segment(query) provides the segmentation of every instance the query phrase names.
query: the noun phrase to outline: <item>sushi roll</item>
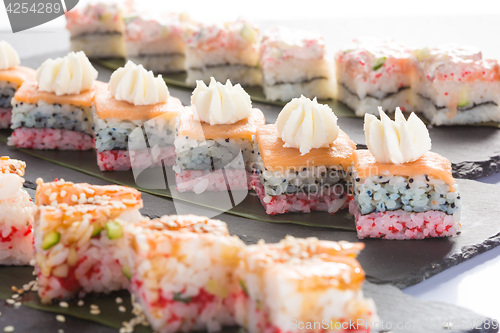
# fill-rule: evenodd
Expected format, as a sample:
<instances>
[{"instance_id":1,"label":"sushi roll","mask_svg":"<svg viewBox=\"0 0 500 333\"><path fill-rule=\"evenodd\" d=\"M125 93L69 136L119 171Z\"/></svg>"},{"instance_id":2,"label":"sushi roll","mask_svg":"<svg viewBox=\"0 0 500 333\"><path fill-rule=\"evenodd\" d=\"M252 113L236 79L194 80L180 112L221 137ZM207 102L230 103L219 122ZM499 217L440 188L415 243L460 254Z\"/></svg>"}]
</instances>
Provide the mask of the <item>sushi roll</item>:
<instances>
[{"instance_id":1,"label":"sushi roll","mask_svg":"<svg viewBox=\"0 0 500 333\"><path fill-rule=\"evenodd\" d=\"M75 53L71 52L66 57L46 60L37 71L35 80L25 81L17 91L12 100L12 127L13 132L7 144L22 148L72 150L87 150L94 147L92 115L92 104L96 88L101 83L95 80L98 74L83 52Z\"/></svg>"},{"instance_id":2,"label":"sushi roll","mask_svg":"<svg viewBox=\"0 0 500 333\"><path fill-rule=\"evenodd\" d=\"M234 298L238 289L238 282L233 276L239 264L239 255L245 246L237 236L229 236L226 224L222 221L191 215L184 216L167 216L130 225L125 228L125 233L130 242L129 263L131 270L131 293L141 305L154 331L164 333L173 332L206 331L210 332L219 331L222 326L235 325L232 313Z\"/></svg>"},{"instance_id":3,"label":"sushi roll","mask_svg":"<svg viewBox=\"0 0 500 333\"><path fill-rule=\"evenodd\" d=\"M241 263L236 275L240 286L240 292L235 303L235 320L250 333L260 333L283 332L289 333L302 332L370 332L370 327L378 321L374 302L370 299L364 298L361 288L365 278L363 269L355 258L364 245L360 243L321 241L316 238L298 239L288 236L277 244L266 244L262 242L247 247L242 256Z\"/></svg>"},{"instance_id":4,"label":"sushi roll","mask_svg":"<svg viewBox=\"0 0 500 333\"><path fill-rule=\"evenodd\" d=\"M34 221L35 207L29 195L23 188L24 181L23 177L26 164L22 161L11 159L7 156L0 156L0 265L28 265L34 257L32 244L33 240L32 226Z\"/></svg>"},{"instance_id":5,"label":"sushi roll","mask_svg":"<svg viewBox=\"0 0 500 333\"><path fill-rule=\"evenodd\" d=\"M108 87L99 90L96 94L94 103L95 107L94 115L95 145L97 153L97 162L101 171L126 170L154 166L162 166L162 162L170 166L174 163L175 155L173 143L175 138L176 123L183 106L180 100L169 95L168 89L160 74L157 78L151 71L146 71L142 65L137 65L129 61L125 66L115 71L111 76ZM144 138L146 134L148 144L147 146Z\"/></svg>"},{"instance_id":6,"label":"sushi roll","mask_svg":"<svg viewBox=\"0 0 500 333\"><path fill-rule=\"evenodd\" d=\"M497 60L489 59L483 59L481 52L472 48L450 47L418 49L414 52L418 63L415 87L416 96L418 105L417 109L434 125L448 125L471 124L485 122L500 122L500 67Z\"/></svg>"},{"instance_id":7,"label":"sushi roll","mask_svg":"<svg viewBox=\"0 0 500 333\"><path fill-rule=\"evenodd\" d=\"M197 81L197 86L191 97L191 111L183 113L180 117L178 133L175 142L176 162L175 166L177 190L181 192L192 191L199 193L206 191L244 190L249 188L250 179L255 159L254 141L253 137L259 127L265 125L265 119L263 113L258 109L252 108L250 97L239 84L233 86L229 80L223 85L212 78L208 87L203 81Z\"/></svg>"},{"instance_id":8,"label":"sushi roll","mask_svg":"<svg viewBox=\"0 0 500 333\"><path fill-rule=\"evenodd\" d=\"M54 299L66 299L76 296L80 297L91 292L108 292L128 288L129 282L126 266L128 246L123 229L128 224L142 220L139 210L143 205L139 195L134 195L135 190L115 186L105 187L98 187L85 184L75 184L63 182L44 184L39 181L37 192L38 209L35 218L34 230L35 268L39 288L38 293L43 303L49 303ZM52 205L40 205L48 202Z\"/></svg>"},{"instance_id":9,"label":"sushi roll","mask_svg":"<svg viewBox=\"0 0 500 333\"><path fill-rule=\"evenodd\" d=\"M337 118L331 109L327 106L303 97L294 99L285 106L279 115L275 124L266 125L258 129L256 135L257 160L255 164L256 171L252 178L252 185L267 213L271 215L295 212L309 213L314 210L321 211L327 211L333 214L347 205L349 197L347 192L349 179L349 170L352 163L356 145L337 125Z\"/></svg>"},{"instance_id":10,"label":"sushi roll","mask_svg":"<svg viewBox=\"0 0 500 333\"><path fill-rule=\"evenodd\" d=\"M16 91L24 81L32 79L35 77L35 71L31 68L20 66L20 60L18 54L11 45L4 41L0 41L0 129L9 128L11 123L11 114L12 108L11 101Z\"/></svg>"},{"instance_id":11,"label":"sushi roll","mask_svg":"<svg viewBox=\"0 0 500 333\"><path fill-rule=\"evenodd\" d=\"M260 86L262 82L262 74L259 65L260 43L260 31L256 26L244 20L239 20L221 25L217 24L200 24L186 33L186 58L187 76L186 83L194 86L197 80L203 80L206 84L212 77L221 82L228 80L246 86Z\"/></svg>"},{"instance_id":12,"label":"sushi roll","mask_svg":"<svg viewBox=\"0 0 500 333\"><path fill-rule=\"evenodd\" d=\"M365 115L365 134L369 150L359 150L355 152L353 175L354 200L350 202L349 211L355 218L358 238L409 239L421 239L429 237L455 236L460 228L460 195L452 173L451 162L444 157L430 151L431 143L427 129L423 123L413 112L407 121L398 107L396 110L394 122L379 107L380 121L373 115Z\"/></svg>"},{"instance_id":13,"label":"sushi roll","mask_svg":"<svg viewBox=\"0 0 500 333\"><path fill-rule=\"evenodd\" d=\"M124 58L126 54L124 38L125 30L125 26L123 21L124 11L118 4L102 1L95 3L90 3L82 8L74 8L64 14L67 22L66 27L70 34L71 50L75 52L79 51L83 51L91 58L106 58L119 57Z\"/></svg>"},{"instance_id":14,"label":"sushi roll","mask_svg":"<svg viewBox=\"0 0 500 333\"><path fill-rule=\"evenodd\" d=\"M128 60L141 64L147 69L159 73L176 73L185 71L185 53L186 45L184 39L184 35L190 20L183 14L170 13L156 16L140 14L125 18L125 41L127 56Z\"/></svg>"},{"instance_id":15,"label":"sushi roll","mask_svg":"<svg viewBox=\"0 0 500 333\"><path fill-rule=\"evenodd\" d=\"M323 37L311 32L290 30L280 27L276 27L267 32L262 41L260 64L263 74L263 88L266 99L287 102L302 95L310 98L327 99L333 98L335 93L335 87L332 62L327 54Z\"/></svg>"},{"instance_id":16,"label":"sushi roll","mask_svg":"<svg viewBox=\"0 0 500 333\"><path fill-rule=\"evenodd\" d=\"M412 80L414 69L414 63L411 49L394 42L362 43L356 42L336 53L335 60L337 83L337 99L353 109L356 115L361 116L367 113L376 113L377 106L381 106L385 109L392 110L399 106L404 111L415 110L415 103L412 93Z\"/></svg>"}]
</instances>

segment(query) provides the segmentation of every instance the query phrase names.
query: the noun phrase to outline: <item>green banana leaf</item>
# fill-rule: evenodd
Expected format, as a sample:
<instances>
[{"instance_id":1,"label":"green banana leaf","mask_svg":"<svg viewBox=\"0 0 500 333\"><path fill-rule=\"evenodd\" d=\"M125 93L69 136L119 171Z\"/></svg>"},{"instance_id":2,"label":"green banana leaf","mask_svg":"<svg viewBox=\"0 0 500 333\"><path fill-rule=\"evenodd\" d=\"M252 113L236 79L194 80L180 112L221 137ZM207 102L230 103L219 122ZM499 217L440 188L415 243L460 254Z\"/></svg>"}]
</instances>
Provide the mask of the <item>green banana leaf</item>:
<instances>
[{"instance_id":1,"label":"green banana leaf","mask_svg":"<svg viewBox=\"0 0 500 333\"><path fill-rule=\"evenodd\" d=\"M174 203L179 202L194 204L198 206L262 222L279 223L290 223L313 227L322 227L342 230L355 231L354 221L347 211L343 210L333 215L326 212L314 212L307 214L292 213L272 216L267 214L253 191L234 191L229 194L225 192L213 192L200 194L190 193L181 193L174 189L169 189L167 180L163 178L164 174L162 169L157 168L147 169L135 179L132 171L101 172L98 167L95 151L69 151L18 149L25 153L80 172L117 184L132 187L144 192L167 198L175 198ZM9 131L0 131L0 142L6 143ZM153 183L147 183L142 179L153 179Z\"/></svg>"}]
</instances>

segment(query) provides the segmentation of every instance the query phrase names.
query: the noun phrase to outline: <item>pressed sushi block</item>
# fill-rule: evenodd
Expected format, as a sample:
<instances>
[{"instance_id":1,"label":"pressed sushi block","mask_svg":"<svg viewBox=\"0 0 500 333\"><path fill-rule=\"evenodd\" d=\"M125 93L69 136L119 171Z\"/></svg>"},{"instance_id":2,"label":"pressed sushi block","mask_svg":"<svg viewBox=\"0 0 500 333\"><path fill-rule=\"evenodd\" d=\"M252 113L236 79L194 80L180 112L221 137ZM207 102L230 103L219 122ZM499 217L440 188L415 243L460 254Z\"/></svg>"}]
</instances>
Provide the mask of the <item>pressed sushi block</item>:
<instances>
[{"instance_id":1,"label":"pressed sushi block","mask_svg":"<svg viewBox=\"0 0 500 333\"><path fill-rule=\"evenodd\" d=\"M224 85L212 78L208 87L201 81L197 81L197 86L191 97L191 112L184 113L180 116L178 132L175 142L176 162L174 169L176 173L176 184L179 191L193 191L197 193L208 191L242 190L248 188L255 158L254 142L253 137L259 127L265 125L265 119L263 113L258 109L252 108L250 97L239 84L233 86L229 81Z\"/></svg>"},{"instance_id":2,"label":"pressed sushi block","mask_svg":"<svg viewBox=\"0 0 500 333\"><path fill-rule=\"evenodd\" d=\"M297 31L276 27L267 32L264 36L261 49L260 64L263 74L263 87L266 98L272 100L289 101L293 98L303 95L310 98L329 99L334 97L335 89L333 65L327 53L323 37L314 33L306 31Z\"/></svg>"},{"instance_id":3,"label":"pressed sushi block","mask_svg":"<svg viewBox=\"0 0 500 333\"><path fill-rule=\"evenodd\" d=\"M0 159L0 265L28 265L34 257L32 244L33 240L32 226L34 221L35 207L29 195L23 188L24 179L22 178L26 166L25 162L13 159L3 155Z\"/></svg>"},{"instance_id":4,"label":"pressed sushi block","mask_svg":"<svg viewBox=\"0 0 500 333\"><path fill-rule=\"evenodd\" d=\"M95 145L97 153L97 162L101 171L126 170L154 166L161 166L163 162L170 167L175 161L174 143L176 126L179 113L184 109L180 100L169 95L168 89L160 74L157 78L151 71L146 71L142 65L137 65L129 61L125 66L115 71L110 78L109 85L97 91L94 102L95 108L94 117ZM146 135L148 144L146 145L144 137Z\"/></svg>"},{"instance_id":5,"label":"pressed sushi block","mask_svg":"<svg viewBox=\"0 0 500 333\"><path fill-rule=\"evenodd\" d=\"M184 14L171 13L158 15L142 14L143 13L125 18L125 42L127 54L127 58L133 62L142 64L146 69L161 73L173 73L185 71L185 53L186 45L184 39L184 35L191 24L189 18Z\"/></svg>"},{"instance_id":6,"label":"pressed sushi block","mask_svg":"<svg viewBox=\"0 0 500 333\"><path fill-rule=\"evenodd\" d=\"M32 79L35 77L35 71L31 68L20 66L20 60L18 55L11 45L4 41L0 41L0 129L9 128L11 121L11 112L12 108L11 101L16 91L24 81Z\"/></svg>"},{"instance_id":7,"label":"pressed sushi block","mask_svg":"<svg viewBox=\"0 0 500 333\"><path fill-rule=\"evenodd\" d=\"M415 110L415 102L411 89L414 64L412 53L409 48L394 42L364 43L356 42L336 53L335 60L337 83L337 98L351 108L359 117L367 113L375 113L377 106L381 106L385 109L392 110L399 106L404 111Z\"/></svg>"},{"instance_id":8,"label":"pressed sushi block","mask_svg":"<svg viewBox=\"0 0 500 333\"><path fill-rule=\"evenodd\" d=\"M127 288L129 284L126 256L128 248L123 229L125 225L143 219L138 209L142 207L142 202L135 192L123 187L111 186L96 187L86 184L56 183L47 184L39 183L37 191L37 204L39 204L34 225L35 268L39 288L38 293L43 303L47 303L54 299L66 299L75 296L82 296L91 292L107 292ZM51 206L42 205L50 202Z\"/></svg>"},{"instance_id":9,"label":"pressed sushi block","mask_svg":"<svg viewBox=\"0 0 500 333\"><path fill-rule=\"evenodd\" d=\"M492 121L496 122L500 121L500 67L497 60L489 59L483 59L480 51L474 49L450 46L440 48L422 49L414 51L418 65L415 85L415 89L418 105L417 110L423 112L426 118L430 120L431 124L440 125L469 124Z\"/></svg>"},{"instance_id":10,"label":"pressed sushi block","mask_svg":"<svg viewBox=\"0 0 500 333\"><path fill-rule=\"evenodd\" d=\"M125 228L125 233L130 242L129 261L131 276L131 293L140 303L153 329L158 332L187 332L197 330L219 331L223 325L235 325L232 313L234 299L239 288L234 274L239 264L239 255L244 247L243 241L234 236L229 236L226 224L221 221L193 215L184 216L166 216L156 219L143 221Z\"/></svg>"},{"instance_id":11,"label":"pressed sushi block","mask_svg":"<svg viewBox=\"0 0 500 333\"><path fill-rule=\"evenodd\" d=\"M37 206L57 206L60 204L65 204L69 206L89 204L94 205L109 205L112 201L117 201L126 206L133 216L142 206L141 193L137 190L129 187L114 185L93 185L85 183L75 183L62 179L51 182L44 182L39 177L37 184L35 202Z\"/></svg>"},{"instance_id":12,"label":"pressed sushi block","mask_svg":"<svg viewBox=\"0 0 500 333\"><path fill-rule=\"evenodd\" d=\"M257 161L255 165L256 172L253 176L252 183L267 213L272 215L293 212L309 213L314 210L325 211L333 214L347 205L349 198L347 190L349 179L349 170L351 166L356 145L337 125L337 118L331 109L327 105L319 104L316 100L312 100L302 97L291 100L283 109L279 115L276 124L265 125L257 130L256 137Z\"/></svg>"},{"instance_id":13,"label":"pressed sushi block","mask_svg":"<svg viewBox=\"0 0 500 333\"><path fill-rule=\"evenodd\" d=\"M223 24L198 24L195 29L190 29L186 34L186 50L187 84L194 85L197 80L209 81L212 76L218 81L224 81L228 80L247 86L262 85L262 75L259 65L260 43L260 32L258 28L245 20L239 20Z\"/></svg>"},{"instance_id":14,"label":"pressed sushi block","mask_svg":"<svg viewBox=\"0 0 500 333\"><path fill-rule=\"evenodd\" d=\"M70 34L71 48L72 51L82 51L92 58L125 57L125 44L124 40L125 26L123 21L124 11L115 3L101 1L96 3L91 3L82 8L74 8L65 14L67 23L66 27Z\"/></svg>"},{"instance_id":15,"label":"pressed sushi block","mask_svg":"<svg viewBox=\"0 0 500 333\"><path fill-rule=\"evenodd\" d=\"M430 152L431 144L428 132L424 124L413 112L406 121L400 109L396 109L394 122L379 108L381 120L372 115L365 115L365 134L369 150L359 150L355 152L354 160L353 179L354 200L350 204L349 211L355 218L358 238L411 239L420 239L430 237L454 236L460 228L460 196L452 174L451 163L443 156Z\"/></svg>"},{"instance_id":16,"label":"pressed sushi block","mask_svg":"<svg viewBox=\"0 0 500 333\"><path fill-rule=\"evenodd\" d=\"M240 267L237 272L240 288L240 292L235 305L235 315L237 323L242 326L250 333L270 333L281 332L285 333L304 332L370 332L370 326L377 321L375 306L371 299L364 298L361 288L366 276L359 263L355 258L364 245L360 243L321 241L316 238L298 239L288 236L277 244L260 243L248 246L242 254ZM322 323L320 328L317 323Z\"/></svg>"},{"instance_id":17,"label":"pressed sushi block","mask_svg":"<svg viewBox=\"0 0 500 333\"><path fill-rule=\"evenodd\" d=\"M35 80L25 81L17 91L12 100L12 126L13 131L8 143L17 147L39 149L79 150L88 150L94 146L92 116L92 103L97 86L102 83L96 81L97 73L83 52L75 53L71 52L66 57L46 60L37 71Z\"/></svg>"}]
</instances>

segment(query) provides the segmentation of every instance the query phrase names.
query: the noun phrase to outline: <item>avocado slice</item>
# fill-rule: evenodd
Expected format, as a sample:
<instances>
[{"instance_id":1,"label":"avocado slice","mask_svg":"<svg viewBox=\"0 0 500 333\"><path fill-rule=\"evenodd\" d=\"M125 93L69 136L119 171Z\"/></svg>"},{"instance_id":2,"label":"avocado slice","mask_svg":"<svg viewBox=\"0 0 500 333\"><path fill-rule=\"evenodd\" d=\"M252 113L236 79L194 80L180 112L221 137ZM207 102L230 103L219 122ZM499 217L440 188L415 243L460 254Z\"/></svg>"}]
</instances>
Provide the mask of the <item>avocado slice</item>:
<instances>
[{"instance_id":1,"label":"avocado slice","mask_svg":"<svg viewBox=\"0 0 500 333\"><path fill-rule=\"evenodd\" d=\"M93 229L91 236L91 237L95 237L99 235L100 235L100 234L103 229L102 227L95 223L93 225L92 223Z\"/></svg>"},{"instance_id":2,"label":"avocado slice","mask_svg":"<svg viewBox=\"0 0 500 333\"><path fill-rule=\"evenodd\" d=\"M48 233L43 237L42 245L42 249L44 250L47 250L59 243L60 239L60 233L55 231L52 231Z\"/></svg>"},{"instance_id":3,"label":"avocado slice","mask_svg":"<svg viewBox=\"0 0 500 333\"><path fill-rule=\"evenodd\" d=\"M106 228L107 234L109 239L118 239L122 237L123 235L123 229L121 225L117 222L116 221L113 221L106 223Z\"/></svg>"},{"instance_id":4,"label":"avocado slice","mask_svg":"<svg viewBox=\"0 0 500 333\"><path fill-rule=\"evenodd\" d=\"M383 66L387 59L387 57L376 58L372 65L372 70L375 71L379 69Z\"/></svg>"},{"instance_id":5,"label":"avocado slice","mask_svg":"<svg viewBox=\"0 0 500 333\"><path fill-rule=\"evenodd\" d=\"M129 266L130 265L124 264L122 267L122 273L130 280L132 278L132 274L131 269Z\"/></svg>"}]
</instances>

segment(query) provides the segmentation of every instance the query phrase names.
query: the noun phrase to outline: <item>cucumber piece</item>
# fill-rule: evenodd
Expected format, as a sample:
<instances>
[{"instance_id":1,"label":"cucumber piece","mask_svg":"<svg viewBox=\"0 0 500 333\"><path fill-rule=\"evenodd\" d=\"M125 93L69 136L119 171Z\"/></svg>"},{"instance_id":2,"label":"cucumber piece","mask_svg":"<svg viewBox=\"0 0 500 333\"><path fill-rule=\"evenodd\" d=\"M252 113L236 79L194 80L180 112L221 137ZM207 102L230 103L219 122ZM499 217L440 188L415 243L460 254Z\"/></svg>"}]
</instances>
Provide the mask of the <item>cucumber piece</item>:
<instances>
[{"instance_id":1,"label":"cucumber piece","mask_svg":"<svg viewBox=\"0 0 500 333\"><path fill-rule=\"evenodd\" d=\"M103 228L95 223L91 226L93 226L93 231L91 235L91 237L95 237L99 235L100 235L100 234L103 229Z\"/></svg>"},{"instance_id":2,"label":"cucumber piece","mask_svg":"<svg viewBox=\"0 0 500 333\"><path fill-rule=\"evenodd\" d=\"M381 68L384 64L387 59L387 57L380 57L382 58L378 58L373 62L372 66L372 70L375 71Z\"/></svg>"},{"instance_id":3,"label":"cucumber piece","mask_svg":"<svg viewBox=\"0 0 500 333\"><path fill-rule=\"evenodd\" d=\"M122 267L122 273L130 280L132 278L132 274L131 269L127 264L124 264Z\"/></svg>"},{"instance_id":4,"label":"cucumber piece","mask_svg":"<svg viewBox=\"0 0 500 333\"><path fill-rule=\"evenodd\" d=\"M246 285L244 281L240 279L239 282L240 285L243 291L246 296L249 296L248 290Z\"/></svg>"},{"instance_id":5,"label":"cucumber piece","mask_svg":"<svg viewBox=\"0 0 500 333\"><path fill-rule=\"evenodd\" d=\"M460 107L464 107L468 105L469 103L469 90L468 86L462 86L459 91L458 96L458 101L457 106Z\"/></svg>"},{"instance_id":6,"label":"cucumber piece","mask_svg":"<svg viewBox=\"0 0 500 333\"><path fill-rule=\"evenodd\" d=\"M48 233L43 237L42 245L42 249L44 250L47 250L59 243L60 239L60 233L55 231L52 231Z\"/></svg>"},{"instance_id":7,"label":"cucumber piece","mask_svg":"<svg viewBox=\"0 0 500 333\"><path fill-rule=\"evenodd\" d=\"M107 234L109 239L118 239L122 237L123 235L123 229L121 225L117 222L116 221L113 221L106 223L106 228Z\"/></svg>"},{"instance_id":8,"label":"cucumber piece","mask_svg":"<svg viewBox=\"0 0 500 333\"><path fill-rule=\"evenodd\" d=\"M177 301L185 303L189 303L191 301L192 297L183 297L182 294L183 293L177 292L175 294L174 292L173 298L176 302Z\"/></svg>"}]
</instances>

